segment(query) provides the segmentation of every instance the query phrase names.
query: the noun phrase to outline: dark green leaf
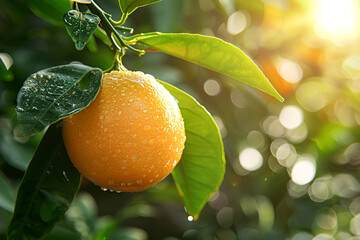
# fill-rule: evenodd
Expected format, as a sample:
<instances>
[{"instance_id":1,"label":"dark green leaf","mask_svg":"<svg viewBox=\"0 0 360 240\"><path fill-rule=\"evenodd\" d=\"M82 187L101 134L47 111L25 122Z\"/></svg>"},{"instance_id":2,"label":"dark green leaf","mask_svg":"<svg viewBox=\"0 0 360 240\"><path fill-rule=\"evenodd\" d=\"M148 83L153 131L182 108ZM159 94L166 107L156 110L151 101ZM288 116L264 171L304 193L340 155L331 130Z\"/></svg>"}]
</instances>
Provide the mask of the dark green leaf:
<instances>
[{"instance_id":1,"label":"dark green leaf","mask_svg":"<svg viewBox=\"0 0 360 240\"><path fill-rule=\"evenodd\" d=\"M137 36L132 39L137 42L171 55L223 74L250 85L263 91L277 98L278 100L283 101L283 99L280 95L274 88L258 67L243 51L231 44L217 38L195 34L177 33L170 34L160 33L156 33L152 34L146 34Z\"/></svg>"},{"instance_id":2,"label":"dark green leaf","mask_svg":"<svg viewBox=\"0 0 360 240\"><path fill-rule=\"evenodd\" d=\"M11 81L13 79L13 75L6 67L2 59L0 57L0 81Z\"/></svg>"},{"instance_id":3,"label":"dark green leaf","mask_svg":"<svg viewBox=\"0 0 360 240\"><path fill-rule=\"evenodd\" d=\"M100 69L78 64L70 64L46 69L33 74L27 78L19 92L17 98L17 107L16 109L19 123L23 131L24 135L31 135L39 132L51 124L74 113L78 112L88 106L96 96L101 86L102 72Z\"/></svg>"},{"instance_id":4,"label":"dark green leaf","mask_svg":"<svg viewBox=\"0 0 360 240\"><path fill-rule=\"evenodd\" d=\"M206 109L202 106L193 98L189 95L168 84L161 82L170 93L177 99L185 124L186 137L185 148L180 162L172 172L178 190L184 201L188 214L196 220L205 204L213 193L216 192L222 181L225 171L225 160L222 140L217 127L213 119Z\"/></svg>"},{"instance_id":5,"label":"dark green leaf","mask_svg":"<svg viewBox=\"0 0 360 240\"><path fill-rule=\"evenodd\" d=\"M119 2L120 7L123 13L123 14L128 15L130 14L138 8L141 7L151 4L161 1L162 0L118 0Z\"/></svg>"},{"instance_id":6,"label":"dark green leaf","mask_svg":"<svg viewBox=\"0 0 360 240\"><path fill-rule=\"evenodd\" d=\"M31 10L36 14L41 17L47 20L56 25L61 26L63 25L63 18L64 14L70 10L71 10L71 5L72 5L70 0L26 0L26 2Z\"/></svg>"},{"instance_id":7,"label":"dark green leaf","mask_svg":"<svg viewBox=\"0 0 360 240\"><path fill-rule=\"evenodd\" d=\"M0 208L4 209L10 212L13 212L14 208L15 200L15 193L12 189L10 184L7 179L1 171L0 173Z\"/></svg>"},{"instance_id":8,"label":"dark green leaf","mask_svg":"<svg viewBox=\"0 0 360 240\"><path fill-rule=\"evenodd\" d=\"M83 13L76 10L71 10L64 15L64 22L68 33L72 39L75 43L76 49L79 50L83 49L85 45L89 40L93 33L97 28L98 24L100 23L100 19L97 15L89 13Z\"/></svg>"},{"instance_id":9,"label":"dark green leaf","mask_svg":"<svg viewBox=\"0 0 360 240\"><path fill-rule=\"evenodd\" d=\"M70 161L63 143L60 124L50 126L39 146L25 174L19 189L16 201L14 214L7 230L9 239L40 239L45 235L53 228L54 224L62 218L65 212L69 207L79 187L81 176L79 172L75 169Z\"/></svg>"},{"instance_id":10,"label":"dark green leaf","mask_svg":"<svg viewBox=\"0 0 360 240\"><path fill-rule=\"evenodd\" d=\"M90 51L94 53L97 52L98 48L94 35L91 35L91 36L88 42L87 43L87 47Z\"/></svg>"}]
</instances>

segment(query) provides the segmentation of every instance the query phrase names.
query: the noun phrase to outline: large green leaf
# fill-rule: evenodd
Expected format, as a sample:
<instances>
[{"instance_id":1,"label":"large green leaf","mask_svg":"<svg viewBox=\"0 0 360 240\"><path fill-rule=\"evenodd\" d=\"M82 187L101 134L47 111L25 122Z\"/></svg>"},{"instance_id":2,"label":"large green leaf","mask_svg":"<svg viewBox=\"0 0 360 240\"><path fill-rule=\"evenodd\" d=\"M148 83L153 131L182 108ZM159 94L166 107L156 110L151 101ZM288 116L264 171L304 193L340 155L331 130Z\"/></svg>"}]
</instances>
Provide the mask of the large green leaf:
<instances>
[{"instance_id":1,"label":"large green leaf","mask_svg":"<svg viewBox=\"0 0 360 240\"><path fill-rule=\"evenodd\" d=\"M100 22L100 18L96 15L91 13L83 13L76 10L71 10L64 15L64 22L68 33L72 39L75 43L76 49L79 50L83 49L86 43L87 43Z\"/></svg>"},{"instance_id":2,"label":"large green leaf","mask_svg":"<svg viewBox=\"0 0 360 240\"><path fill-rule=\"evenodd\" d=\"M23 131L24 135L30 135L38 133L51 124L59 120L77 112L88 106L96 96L101 86L102 73L101 69L91 67L79 64L70 64L46 69L33 74L27 78L19 92L17 98L17 107L16 109L19 123Z\"/></svg>"},{"instance_id":3,"label":"large green leaf","mask_svg":"<svg viewBox=\"0 0 360 240\"><path fill-rule=\"evenodd\" d=\"M80 185L81 175L73 166L68 156L62 140L61 129L60 123L49 127L26 171L18 192L13 216L7 230L8 239L40 239L50 231L56 222L62 218L65 212L69 207Z\"/></svg>"},{"instance_id":4,"label":"large green leaf","mask_svg":"<svg viewBox=\"0 0 360 240\"><path fill-rule=\"evenodd\" d=\"M39 16L56 25L61 26L63 25L63 18L64 14L70 10L71 10L72 1L70 0L26 0L26 2L31 10L36 14Z\"/></svg>"},{"instance_id":5,"label":"large green leaf","mask_svg":"<svg viewBox=\"0 0 360 240\"><path fill-rule=\"evenodd\" d=\"M283 101L283 99L277 91L273 87L269 81L255 63L241 50L235 46L220 39L215 37L205 36L196 34L178 33L152 33L148 34L138 35L131 38L132 43L139 43L158 50L173 56L177 57L223 74L250 85L263 91L277 98L278 100Z\"/></svg>"},{"instance_id":6,"label":"large green leaf","mask_svg":"<svg viewBox=\"0 0 360 240\"><path fill-rule=\"evenodd\" d=\"M162 0L117 0L119 1L119 5L123 14L128 15L130 14L138 8L161 1Z\"/></svg>"},{"instance_id":7,"label":"large green leaf","mask_svg":"<svg viewBox=\"0 0 360 240\"><path fill-rule=\"evenodd\" d=\"M196 220L207 201L220 185L224 176L225 170L225 160L222 140L217 127L213 119L206 109L197 102L194 98L171 85L161 82L168 91L177 99L185 124L186 137L185 148L180 162L172 172L173 177L179 192L184 201L188 214Z\"/></svg>"}]
</instances>

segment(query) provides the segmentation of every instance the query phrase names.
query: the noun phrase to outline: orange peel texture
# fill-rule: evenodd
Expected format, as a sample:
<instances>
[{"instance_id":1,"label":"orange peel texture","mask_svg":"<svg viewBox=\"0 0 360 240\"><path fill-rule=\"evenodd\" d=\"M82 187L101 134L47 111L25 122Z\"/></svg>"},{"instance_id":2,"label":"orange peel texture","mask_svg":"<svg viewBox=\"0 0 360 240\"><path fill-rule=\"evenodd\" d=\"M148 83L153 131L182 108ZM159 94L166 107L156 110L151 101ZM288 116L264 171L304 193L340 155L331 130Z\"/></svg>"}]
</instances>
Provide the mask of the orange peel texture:
<instances>
[{"instance_id":1,"label":"orange peel texture","mask_svg":"<svg viewBox=\"0 0 360 240\"><path fill-rule=\"evenodd\" d=\"M63 138L69 156L74 165L84 176L97 185L110 190L131 192L140 191L152 186L170 174L180 159L184 148L185 138L185 131L183 119L176 101L168 91L150 75L141 72L123 71L114 71L104 75L99 93L93 102L85 109L63 120Z\"/></svg>"}]
</instances>

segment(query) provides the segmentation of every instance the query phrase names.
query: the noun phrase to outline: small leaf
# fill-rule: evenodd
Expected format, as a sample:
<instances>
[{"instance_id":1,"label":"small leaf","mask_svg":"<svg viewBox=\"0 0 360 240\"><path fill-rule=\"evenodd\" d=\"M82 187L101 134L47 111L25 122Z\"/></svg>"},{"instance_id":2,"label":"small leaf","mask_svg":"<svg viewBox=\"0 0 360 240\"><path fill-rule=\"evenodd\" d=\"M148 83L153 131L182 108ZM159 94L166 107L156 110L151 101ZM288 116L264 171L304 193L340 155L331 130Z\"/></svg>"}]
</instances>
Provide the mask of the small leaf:
<instances>
[{"instance_id":1,"label":"small leaf","mask_svg":"<svg viewBox=\"0 0 360 240\"><path fill-rule=\"evenodd\" d=\"M13 212L15 203L15 192L13 192L9 181L7 179L5 175L0 171L0 208L7 210L5 211Z\"/></svg>"},{"instance_id":2,"label":"small leaf","mask_svg":"<svg viewBox=\"0 0 360 240\"><path fill-rule=\"evenodd\" d=\"M83 49L85 45L89 40L92 35L97 28L98 24L100 23L100 19L97 15L89 13L83 13L75 10L71 10L64 15L64 22L68 33L72 39L75 43L76 49L79 50Z\"/></svg>"},{"instance_id":3,"label":"small leaf","mask_svg":"<svg viewBox=\"0 0 360 240\"><path fill-rule=\"evenodd\" d=\"M65 13L71 10L72 4L71 5L71 0L26 0L26 2L29 7L34 13L43 18L54 24L59 26L63 26L63 22L62 19Z\"/></svg>"},{"instance_id":4,"label":"small leaf","mask_svg":"<svg viewBox=\"0 0 360 240\"><path fill-rule=\"evenodd\" d=\"M24 135L31 135L40 132L51 124L74 113L78 112L88 106L96 96L100 88L102 76L102 70L79 64L70 64L46 69L33 74L27 78L19 92L17 98L17 107L16 109L19 123L23 131Z\"/></svg>"},{"instance_id":5,"label":"small leaf","mask_svg":"<svg viewBox=\"0 0 360 240\"><path fill-rule=\"evenodd\" d=\"M123 14L128 15L130 14L138 8L141 7L151 4L161 1L162 0L118 0L119 2L120 7Z\"/></svg>"},{"instance_id":6,"label":"small leaf","mask_svg":"<svg viewBox=\"0 0 360 240\"><path fill-rule=\"evenodd\" d=\"M186 137L185 148L182 157L179 163L172 172L173 177L179 192L182 197L186 207L188 214L196 220L207 201L220 185L223 179L225 171L225 160L222 140L217 127L213 119L206 109L202 106L193 98L189 95L170 85L163 82L159 82L177 99L185 124Z\"/></svg>"},{"instance_id":7,"label":"small leaf","mask_svg":"<svg viewBox=\"0 0 360 240\"><path fill-rule=\"evenodd\" d=\"M73 166L66 152L62 139L60 123L51 126L46 133L39 146L25 174L19 189L16 201L14 214L7 230L8 239L39 239L45 236L63 216L65 212L69 207L80 185L81 175Z\"/></svg>"},{"instance_id":8,"label":"small leaf","mask_svg":"<svg viewBox=\"0 0 360 240\"><path fill-rule=\"evenodd\" d=\"M132 40L176 57L215 71L223 74L250 85L263 91L273 96L282 102L284 100L274 88L255 63L242 51L233 45L218 38L195 34L177 33L164 34L166 33L151 33L132 37Z\"/></svg>"}]
</instances>

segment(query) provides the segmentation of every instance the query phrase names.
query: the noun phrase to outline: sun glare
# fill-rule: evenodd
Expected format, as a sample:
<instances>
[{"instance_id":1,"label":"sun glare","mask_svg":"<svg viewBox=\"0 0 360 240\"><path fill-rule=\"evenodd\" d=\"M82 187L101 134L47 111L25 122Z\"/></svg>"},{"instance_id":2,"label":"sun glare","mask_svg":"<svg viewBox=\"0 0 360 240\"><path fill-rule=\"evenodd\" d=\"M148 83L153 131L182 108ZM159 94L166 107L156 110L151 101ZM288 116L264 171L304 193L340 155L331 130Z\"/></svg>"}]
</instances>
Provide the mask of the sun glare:
<instances>
[{"instance_id":1,"label":"sun glare","mask_svg":"<svg viewBox=\"0 0 360 240\"><path fill-rule=\"evenodd\" d=\"M317 0L316 3L315 14L316 18L315 27L315 31L318 36L322 38L331 40L338 45L342 45L354 39L354 37L358 34L359 22L359 4L357 0Z\"/></svg>"}]
</instances>

